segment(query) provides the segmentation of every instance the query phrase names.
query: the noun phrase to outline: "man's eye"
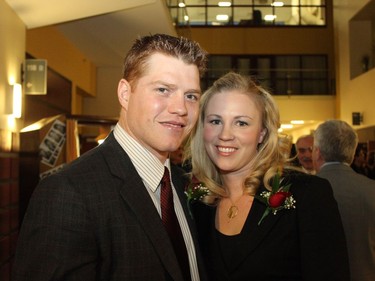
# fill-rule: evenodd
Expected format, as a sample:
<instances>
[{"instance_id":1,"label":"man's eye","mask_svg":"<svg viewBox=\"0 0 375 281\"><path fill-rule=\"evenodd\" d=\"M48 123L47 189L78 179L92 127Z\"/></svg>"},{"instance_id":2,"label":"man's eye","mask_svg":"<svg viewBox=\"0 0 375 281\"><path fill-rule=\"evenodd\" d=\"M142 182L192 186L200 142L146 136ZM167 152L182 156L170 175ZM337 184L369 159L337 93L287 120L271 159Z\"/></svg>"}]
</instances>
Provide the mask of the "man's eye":
<instances>
[{"instance_id":1,"label":"man's eye","mask_svg":"<svg viewBox=\"0 0 375 281\"><path fill-rule=\"evenodd\" d=\"M159 87L161 88L157 88L157 91L161 93L163 93L163 94L168 92L168 90L169 89L165 88Z\"/></svg>"},{"instance_id":2,"label":"man's eye","mask_svg":"<svg viewBox=\"0 0 375 281\"><path fill-rule=\"evenodd\" d=\"M197 94L186 94L185 97L186 95L186 99L193 101L198 101L200 96Z\"/></svg>"}]
</instances>

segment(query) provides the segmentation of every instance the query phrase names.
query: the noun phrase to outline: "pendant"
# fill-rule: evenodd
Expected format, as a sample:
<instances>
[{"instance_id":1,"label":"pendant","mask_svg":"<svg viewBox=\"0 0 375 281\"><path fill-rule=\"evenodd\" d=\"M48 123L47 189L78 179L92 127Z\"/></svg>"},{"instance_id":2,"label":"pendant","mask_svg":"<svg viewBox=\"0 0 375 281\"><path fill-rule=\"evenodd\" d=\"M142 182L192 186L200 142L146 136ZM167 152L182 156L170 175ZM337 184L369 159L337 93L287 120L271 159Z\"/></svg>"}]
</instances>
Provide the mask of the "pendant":
<instances>
[{"instance_id":1,"label":"pendant","mask_svg":"<svg viewBox=\"0 0 375 281\"><path fill-rule=\"evenodd\" d=\"M227 212L227 217L230 219L232 219L236 217L238 213L238 207L234 205L233 205L230 207L229 208Z\"/></svg>"}]
</instances>

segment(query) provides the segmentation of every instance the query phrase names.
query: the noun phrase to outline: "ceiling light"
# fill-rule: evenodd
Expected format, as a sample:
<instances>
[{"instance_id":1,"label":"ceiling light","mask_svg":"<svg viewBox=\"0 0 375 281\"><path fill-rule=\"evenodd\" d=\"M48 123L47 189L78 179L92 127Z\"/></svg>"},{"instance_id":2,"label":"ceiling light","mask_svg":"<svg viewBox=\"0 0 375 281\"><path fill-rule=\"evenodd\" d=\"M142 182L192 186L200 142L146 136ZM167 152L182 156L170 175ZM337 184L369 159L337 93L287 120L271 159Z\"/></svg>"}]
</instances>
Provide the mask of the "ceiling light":
<instances>
[{"instance_id":1,"label":"ceiling light","mask_svg":"<svg viewBox=\"0 0 375 281\"><path fill-rule=\"evenodd\" d=\"M290 124L291 122L291 124L300 125L305 124L304 120L291 120Z\"/></svg>"},{"instance_id":2,"label":"ceiling light","mask_svg":"<svg viewBox=\"0 0 375 281\"><path fill-rule=\"evenodd\" d=\"M278 1L274 1L271 5L271 6L280 7L284 6L284 2Z\"/></svg>"},{"instance_id":3,"label":"ceiling light","mask_svg":"<svg viewBox=\"0 0 375 281\"><path fill-rule=\"evenodd\" d=\"M185 3L181 2L177 5L181 8L182 8L186 6Z\"/></svg>"},{"instance_id":4,"label":"ceiling light","mask_svg":"<svg viewBox=\"0 0 375 281\"><path fill-rule=\"evenodd\" d=\"M223 7L230 7L231 6L231 2L225 1L224 2L220 2L219 1L218 6Z\"/></svg>"},{"instance_id":5,"label":"ceiling light","mask_svg":"<svg viewBox=\"0 0 375 281\"><path fill-rule=\"evenodd\" d=\"M276 15L265 15L264 20L267 21L272 21L276 19Z\"/></svg>"},{"instance_id":6,"label":"ceiling light","mask_svg":"<svg viewBox=\"0 0 375 281\"><path fill-rule=\"evenodd\" d=\"M220 14L216 16L216 20L221 21L227 21L229 18L229 16L224 14L221 14L220 16Z\"/></svg>"},{"instance_id":7,"label":"ceiling light","mask_svg":"<svg viewBox=\"0 0 375 281\"><path fill-rule=\"evenodd\" d=\"M292 129L294 126L291 124L281 124L280 128L285 129Z\"/></svg>"}]
</instances>

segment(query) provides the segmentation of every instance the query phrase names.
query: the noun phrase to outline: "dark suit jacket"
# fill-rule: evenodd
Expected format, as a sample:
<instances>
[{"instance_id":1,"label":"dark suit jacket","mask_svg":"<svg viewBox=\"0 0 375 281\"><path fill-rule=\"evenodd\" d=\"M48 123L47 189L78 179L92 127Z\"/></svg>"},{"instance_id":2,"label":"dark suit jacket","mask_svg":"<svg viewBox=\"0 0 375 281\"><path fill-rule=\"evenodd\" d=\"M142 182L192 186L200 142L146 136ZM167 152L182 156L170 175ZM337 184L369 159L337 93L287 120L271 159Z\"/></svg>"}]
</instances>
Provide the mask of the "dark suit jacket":
<instances>
[{"instance_id":1,"label":"dark suit jacket","mask_svg":"<svg viewBox=\"0 0 375 281\"><path fill-rule=\"evenodd\" d=\"M329 164L321 168L317 175L326 179L330 182L337 202L342 219L347 240L351 274L351 281L371 281L375 280L375 181L355 172L352 168L343 164Z\"/></svg>"},{"instance_id":2,"label":"dark suit jacket","mask_svg":"<svg viewBox=\"0 0 375 281\"><path fill-rule=\"evenodd\" d=\"M296 202L296 209L281 210L275 215L269 214L258 227L258 223L267 206L255 199L244 227L241 233L243 237L236 241L237 245L231 242L224 244L219 240L217 231L215 229L215 208L198 203L193 206L197 224L201 247L207 264L207 271L212 280L217 281L225 280L236 281L254 280L259 281L282 281L305 280L318 281L343 281L349 280L349 269L345 239L342 225L335 200L334 200L331 187L327 181L318 177L299 173L293 173L287 177L287 181L293 184L290 189ZM237 248L237 252L232 252L232 257L230 261L225 262L221 254L232 247ZM265 191L265 187L261 186L258 192Z\"/></svg>"},{"instance_id":3,"label":"dark suit jacket","mask_svg":"<svg viewBox=\"0 0 375 281\"><path fill-rule=\"evenodd\" d=\"M115 139L112 133L103 144L83 155L59 173L48 177L41 181L33 195L23 222L18 242L13 273L13 280L37 281L50 280L137 280L141 281L152 280L183 280L172 246L158 213L141 179L127 155ZM181 172L176 167L172 167L172 180L177 190L192 231L193 240L196 240L193 222L188 214L183 191L185 184ZM202 272L202 280L206 279ZM198 255L198 263L201 263Z\"/></svg>"}]
</instances>

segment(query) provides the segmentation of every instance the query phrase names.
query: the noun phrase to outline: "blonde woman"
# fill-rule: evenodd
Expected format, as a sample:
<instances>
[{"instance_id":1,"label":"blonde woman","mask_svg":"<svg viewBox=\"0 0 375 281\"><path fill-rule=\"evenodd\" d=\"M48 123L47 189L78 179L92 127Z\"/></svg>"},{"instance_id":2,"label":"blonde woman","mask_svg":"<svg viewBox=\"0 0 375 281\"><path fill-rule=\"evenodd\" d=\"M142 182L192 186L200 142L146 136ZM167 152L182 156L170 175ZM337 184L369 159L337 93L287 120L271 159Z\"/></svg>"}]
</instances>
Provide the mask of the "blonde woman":
<instances>
[{"instance_id":1,"label":"blonde woman","mask_svg":"<svg viewBox=\"0 0 375 281\"><path fill-rule=\"evenodd\" d=\"M287 169L290 144L287 138L280 138L278 133L279 123L279 113L276 103L270 94L250 78L234 73L229 73L221 78L203 95L200 105L200 117L189 146L192 159L192 173L197 180L208 188L209 192L200 202L193 205L193 212L198 229L200 243L211 280L274 280L330 280L349 280L347 252L343 229L336 202L333 197L331 186L326 180L296 171Z\"/></svg>"}]
</instances>

